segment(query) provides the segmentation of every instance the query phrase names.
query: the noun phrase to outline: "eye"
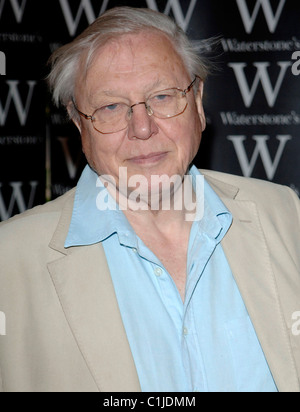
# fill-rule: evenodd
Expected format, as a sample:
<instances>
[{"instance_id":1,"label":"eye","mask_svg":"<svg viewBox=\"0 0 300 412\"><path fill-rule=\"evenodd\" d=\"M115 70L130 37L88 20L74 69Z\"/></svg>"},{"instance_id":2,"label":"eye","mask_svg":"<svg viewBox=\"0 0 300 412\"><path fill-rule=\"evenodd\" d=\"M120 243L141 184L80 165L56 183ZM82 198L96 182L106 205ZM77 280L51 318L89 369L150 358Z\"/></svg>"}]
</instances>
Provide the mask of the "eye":
<instances>
[{"instance_id":1,"label":"eye","mask_svg":"<svg viewBox=\"0 0 300 412\"><path fill-rule=\"evenodd\" d=\"M155 100L156 99L160 101L166 100L169 96L165 94L162 94L155 96Z\"/></svg>"},{"instance_id":2,"label":"eye","mask_svg":"<svg viewBox=\"0 0 300 412\"><path fill-rule=\"evenodd\" d=\"M119 109L120 105L116 103L114 104L110 104L102 107L101 110L104 111L117 111Z\"/></svg>"},{"instance_id":3,"label":"eye","mask_svg":"<svg viewBox=\"0 0 300 412\"><path fill-rule=\"evenodd\" d=\"M167 105L171 104L174 98L174 94L170 92L163 92L165 93L160 93L151 97L150 101L150 105L154 106Z\"/></svg>"},{"instance_id":4,"label":"eye","mask_svg":"<svg viewBox=\"0 0 300 412\"><path fill-rule=\"evenodd\" d=\"M158 102L162 102L167 100L171 98L171 95L169 94L160 94L155 96L152 98Z\"/></svg>"}]
</instances>

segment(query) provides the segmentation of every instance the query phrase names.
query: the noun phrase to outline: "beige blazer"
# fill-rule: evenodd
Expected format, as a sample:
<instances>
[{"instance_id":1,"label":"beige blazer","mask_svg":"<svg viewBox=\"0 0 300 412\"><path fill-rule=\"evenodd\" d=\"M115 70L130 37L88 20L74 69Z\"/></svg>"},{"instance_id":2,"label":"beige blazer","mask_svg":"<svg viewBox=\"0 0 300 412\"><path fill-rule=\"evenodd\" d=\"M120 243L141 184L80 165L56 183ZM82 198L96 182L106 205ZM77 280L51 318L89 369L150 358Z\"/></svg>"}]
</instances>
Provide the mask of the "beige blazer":
<instances>
[{"instance_id":1,"label":"beige blazer","mask_svg":"<svg viewBox=\"0 0 300 412\"><path fill-rule=\"evenodd\" d=\"M0 225L0 312L5 313L6 335L0 337L0 391L10 392L29 391L93 391L132 392L141 391L134 363L121 318L105 256L101 244L84 247L63 248L71 218L75 191L73 190L60 198L44 206L39 207ZM294 324L293 313L300 311L300 202L296 195L287 188L253 180L212 172L203 172L211 185L234 215L234 223L222 243L278 388L282 392L300 392L300 336L292 333Z\"/></svg>"}]
</instances>

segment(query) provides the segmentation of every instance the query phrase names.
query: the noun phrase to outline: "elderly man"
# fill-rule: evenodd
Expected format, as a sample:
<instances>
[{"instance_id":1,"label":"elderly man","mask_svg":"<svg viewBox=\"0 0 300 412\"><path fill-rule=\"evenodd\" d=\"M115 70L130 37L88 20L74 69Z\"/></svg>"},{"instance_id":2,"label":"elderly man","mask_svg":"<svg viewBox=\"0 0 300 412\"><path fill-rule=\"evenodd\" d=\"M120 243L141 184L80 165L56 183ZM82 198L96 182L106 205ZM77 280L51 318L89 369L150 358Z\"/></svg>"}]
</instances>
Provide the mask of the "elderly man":
<instances>
[{"instance_id":1,"label":"elderly man","mask_svg":"<svg viewBox=\"0 0 300 412\"><path fill-rule=\"evenodd\" d=\"M57 51L52 58L52 69L49 79L55 102L64 104L81 134L83 147L88 163L76 188L57 200L12 219L0 226L0 309L6 316L6 335L0 337L0 386L3 391L159 391L180 392L205 391L300 391L300 341L295 324L300 306L300 207L298 198L287 188L249 179L213 172L200 172L191 164L198 151L205 122L202 100L203 84L208 72L207 64L197 54L182 31L167 16L145 9L118 8L108 11L75 40ZM165 197L169 196L169 207L162 207ZM187 204L186 197L192 186L192 196Z\"/></svg>"}]
</instances>

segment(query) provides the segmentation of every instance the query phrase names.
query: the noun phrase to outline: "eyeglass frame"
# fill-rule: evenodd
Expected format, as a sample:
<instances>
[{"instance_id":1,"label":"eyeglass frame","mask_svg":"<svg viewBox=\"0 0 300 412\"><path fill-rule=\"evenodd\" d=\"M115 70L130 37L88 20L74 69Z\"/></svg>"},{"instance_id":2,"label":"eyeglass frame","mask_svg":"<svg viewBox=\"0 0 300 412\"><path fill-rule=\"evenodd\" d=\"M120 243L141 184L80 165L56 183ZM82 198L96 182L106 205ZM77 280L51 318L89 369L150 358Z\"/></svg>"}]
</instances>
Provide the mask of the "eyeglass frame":
<instances>
[{"instance_id":1,"label":"eyeglass frame","mask_svg":"<svg viewBox=\"0 0 300 412\"><path fill-rule=\"evenodd\" d=\"M117 131L113 132L102 132L99 130L95 128L93 120L94 120L94 117L95 113L101 108L98 108L94 111L92 115L90 115L86 114L79 110L75 102L74 98L72 98L72 102L76 111L77 111L79 115L83 117L87 120L90 120L93 126L94 130L95 130L99 133L105 135L117 133L126 129L128 127L127 126ZM183 93L183 96L187 97L186 96L194 86L197 80L201 80L201 78L197 75L196 74L194 79L188 87L184 90L175 87L173 88L169 88L157 91L158 92L163 92L169 90L177 90ZM132 105L131 106L127 105L129 109L128 113L134 114L133 113L133 108L139 105L144 104L147 112L150 117L152 116L156 117L153 112L150 106L147 105L147 102L139 102ZM188 106L188 101L183 111L173 116L167 117L161 119L169 119L174 118L183 114L186 110ZM147 110L151 109L152 113Z\"/></svg>"}]
</instances>

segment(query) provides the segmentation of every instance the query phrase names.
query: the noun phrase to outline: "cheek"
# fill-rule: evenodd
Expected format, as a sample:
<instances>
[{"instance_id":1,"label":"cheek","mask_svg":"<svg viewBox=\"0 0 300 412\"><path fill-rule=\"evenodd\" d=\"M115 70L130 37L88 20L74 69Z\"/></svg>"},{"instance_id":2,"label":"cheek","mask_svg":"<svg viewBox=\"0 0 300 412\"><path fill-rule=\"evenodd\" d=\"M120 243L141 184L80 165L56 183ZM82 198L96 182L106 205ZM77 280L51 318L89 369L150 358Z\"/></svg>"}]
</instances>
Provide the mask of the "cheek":
<instances>
[{"instance_id":1,"label":"cheek","mask_svg":"<svg viewBox=\"0 0 300 412\"><path fill-rule=\"evenodd\" d=\"M112 139L111 136L103 135L96 133L98 132L92 133L89 131L83 130L82 135L82 143L83 151L85 155L90 166L99 174L114 174L116 169L118 165L118 161L119 139Z\"/></svg>"},{"instance_id":2,"label":"cheek","mask_svg":"<svg viewBox=\"0 0 300 412\"><path fill-rule=\"evenodd\" d=\"M91 149L91 139L88 133L85 133L83 130L81 133L81 137L82 149L87 159L90 157Z\"/></svg>"},{"instance_id":3,"label":"cheek","mask_svg":"<svg viewBox=\"0 0 300 412\"><path fill-rule=\"evenodd\" d=\"M102 141L101 136L95 136L94 134L87 130L83 130L81 135L82 137L82 143L83 151L86 157L89 164L94 168L98 165L101 157L106 154L105 152L106 150L105 146Z\"/></svg>"},{"instance_id":4,"label":"cheek","mask_svg":"<svg viewBox=\"0 0 300 412\"><path fill-rule=\"evenodd\" d=\"M183 116L177 118L171 119L169 124L166 122L164 130L166 136L168 136L172 143L176 145L178 151L188 156L192 154L196 154L199 148L200 143L202 134L202 129L200 120L197 111L192 111Z\"/></svg>"},{"instance_id":5,"label":"cheek","mask_svg":"<svg viewBox=\"0 0 300 412\"><path fill-rule=\"evenodd\" d=\"M203 125L202 125L200 117L197 110L196 106L193 106L189 116L187 116L186 123L185 128L186 126L186 131L188 140L190 141L192 145L197 147L197 151L198 151L202 135Z\"/></svg>"}]
</instances>

